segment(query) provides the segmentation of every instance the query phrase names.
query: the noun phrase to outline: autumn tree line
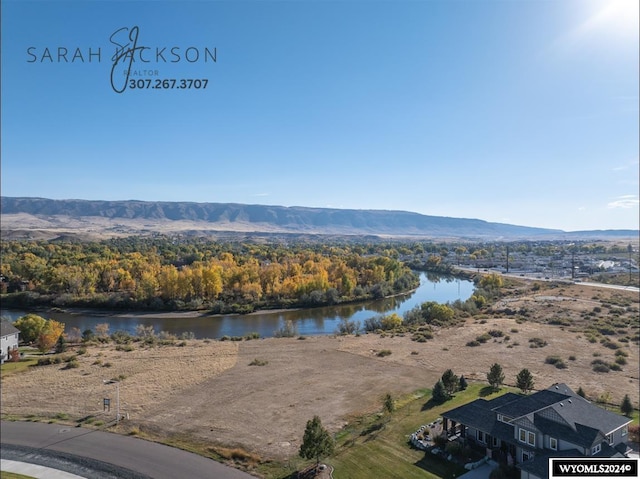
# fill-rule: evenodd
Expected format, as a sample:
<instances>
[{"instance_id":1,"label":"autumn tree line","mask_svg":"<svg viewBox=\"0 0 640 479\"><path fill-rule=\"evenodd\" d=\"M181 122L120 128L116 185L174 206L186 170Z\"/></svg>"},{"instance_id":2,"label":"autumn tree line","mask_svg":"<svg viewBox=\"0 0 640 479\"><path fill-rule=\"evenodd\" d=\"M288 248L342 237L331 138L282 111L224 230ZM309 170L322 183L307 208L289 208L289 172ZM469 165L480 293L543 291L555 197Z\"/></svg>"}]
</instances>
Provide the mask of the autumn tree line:
<instances>
[{"instance_id":1,"label":"autumn tree line","mask_svg":"<svg viewBox=\"0 0 640 479\"><path fill-rule=\"evenodd\" d=\"M5 306L28 306L36 304L117 308L166 309L208 309L214 312L249 312L258 308L292 307L325 305L387 296L416 288L419 282L417 275L398 258L398 252L383 245L372 246L351 244L335 245L308 244L276 245L222 243L198 239L179 240L166 237L147 238L133 237L96 242L1 241L1 272Z\"/></svg>"}]
</instances>

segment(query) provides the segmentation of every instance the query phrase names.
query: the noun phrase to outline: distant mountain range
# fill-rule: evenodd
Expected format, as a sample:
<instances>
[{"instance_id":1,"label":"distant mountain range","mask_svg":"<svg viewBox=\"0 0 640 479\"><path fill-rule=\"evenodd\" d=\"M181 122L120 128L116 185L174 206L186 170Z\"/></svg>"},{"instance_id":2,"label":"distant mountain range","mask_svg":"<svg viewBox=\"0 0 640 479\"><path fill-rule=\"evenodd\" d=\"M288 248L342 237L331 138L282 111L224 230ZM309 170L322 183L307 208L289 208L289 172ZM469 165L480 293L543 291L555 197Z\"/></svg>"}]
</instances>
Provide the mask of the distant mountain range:
<instances>
[{"instance_id":1,"label":"distant mountain range","mask_svg":"<svg viewBox=\"0 0 640 479\"><path fill-rule=\"evenodd\" d=\"M40 198L1 197L2 237L53 237L61 235L86 234L97 236L161 233L212 234L219 232L333 235L367 235L403 237L490 239L610 238L638 238L639 230L616 230L565 232L561 230L530 227L468 219L425 215L404 211L364 210L250 205L226 203L119 201L59 200Z\"/></svg>"}]
</instances>

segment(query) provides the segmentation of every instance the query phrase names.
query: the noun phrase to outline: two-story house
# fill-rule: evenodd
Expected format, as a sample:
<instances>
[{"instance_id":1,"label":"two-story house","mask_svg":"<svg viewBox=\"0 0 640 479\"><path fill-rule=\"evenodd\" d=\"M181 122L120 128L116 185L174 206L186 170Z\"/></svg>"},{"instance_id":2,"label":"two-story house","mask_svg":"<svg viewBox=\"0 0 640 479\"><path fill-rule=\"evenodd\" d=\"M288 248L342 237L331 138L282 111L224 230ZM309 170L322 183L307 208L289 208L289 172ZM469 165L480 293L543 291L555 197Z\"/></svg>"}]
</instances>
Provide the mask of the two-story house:
<instances>
[{"instance_id":1,"label":"two-story house","mask_svg":"<svg viewBox=\"0 0 640 479\"><path fill-rule=\"evenodd\" d=\"M12 325L9 321L3 320L0 323L0 364L9 359L10 351L18 348L19 340L19 330Z\"/></svg>"},{"instance_id":2,"label":"two-story house","mask_svg":"<svg viewBox=\"0 0 640 479\"><path fill-rule=\"evenodd\" d=\"M470 403L444 413L443 427L449 437L456 436L485 448L488 456L519 466L522 479L548 478L548 457L624 457L628 450L627 442L630 419L598 407L575 393L566 384L555 384L548 389L526 396L509 393L491 400L478 399Z\"/></svg>"}]
</instances>

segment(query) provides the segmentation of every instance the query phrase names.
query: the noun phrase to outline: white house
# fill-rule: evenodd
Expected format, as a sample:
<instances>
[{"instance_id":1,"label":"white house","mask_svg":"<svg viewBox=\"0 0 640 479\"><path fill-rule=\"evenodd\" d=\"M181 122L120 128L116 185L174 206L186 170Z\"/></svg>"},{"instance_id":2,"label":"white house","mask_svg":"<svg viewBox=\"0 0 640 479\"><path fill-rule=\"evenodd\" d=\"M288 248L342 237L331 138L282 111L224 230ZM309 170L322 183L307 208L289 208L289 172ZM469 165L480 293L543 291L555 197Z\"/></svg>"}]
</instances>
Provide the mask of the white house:
<instances>
[{"instance_id":1,"label":"white house","mask_svg":"<svg viewBox=\"0 0 640 479\"><path fill-rule=\"evenodd\" d=\"M9 354L12 349L17 349L19 341L19 330L12 325L9 321L3 320L0 323L0 364L9 358Z\"/></svg>"}]
</instances>

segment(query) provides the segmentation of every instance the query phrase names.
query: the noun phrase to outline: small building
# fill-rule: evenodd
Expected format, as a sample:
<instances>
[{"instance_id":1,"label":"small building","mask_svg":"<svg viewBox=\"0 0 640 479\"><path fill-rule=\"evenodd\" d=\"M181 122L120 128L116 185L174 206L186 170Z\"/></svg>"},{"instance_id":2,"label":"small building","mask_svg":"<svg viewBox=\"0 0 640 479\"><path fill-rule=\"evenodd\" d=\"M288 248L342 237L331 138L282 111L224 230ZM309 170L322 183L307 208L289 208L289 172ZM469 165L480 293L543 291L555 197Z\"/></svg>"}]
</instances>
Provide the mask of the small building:
<instances>
[{"instance_id":1,"label":"small building","mask_svg":"<svg viewBox=\"0 0 640 479\"><path fill-rule=\"evenodd\" d=\"M18 348L19 338L19 330L8 321L2 320L0 323L0 364L4 363L9 357L10 351Z\"/></svg>"},{"instance_id":2,"label":"small building","mask_svg":"<svg viewBox=\"0 0 640 479\"><path fill-rule=\"evenodd\" d=\"M517 466L521 472L521 479L548 479L548 458L553 457L596 457L600 458L625 457L630 449L627 444L628 438L628 429L631 419L600 408L575 393L565 384L555 384L549 388L527 396L509 393L491 400L478 399L443 414L445 435L450 439L458 438L463 442L483 449L488 456L497 461Z\"/></svg>"}]
</instances>

